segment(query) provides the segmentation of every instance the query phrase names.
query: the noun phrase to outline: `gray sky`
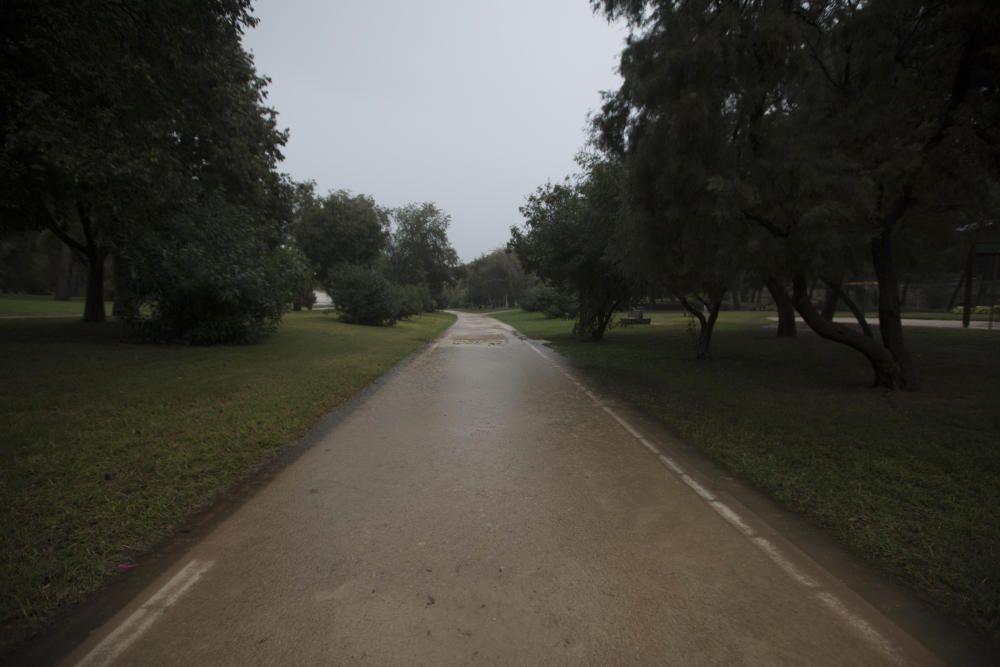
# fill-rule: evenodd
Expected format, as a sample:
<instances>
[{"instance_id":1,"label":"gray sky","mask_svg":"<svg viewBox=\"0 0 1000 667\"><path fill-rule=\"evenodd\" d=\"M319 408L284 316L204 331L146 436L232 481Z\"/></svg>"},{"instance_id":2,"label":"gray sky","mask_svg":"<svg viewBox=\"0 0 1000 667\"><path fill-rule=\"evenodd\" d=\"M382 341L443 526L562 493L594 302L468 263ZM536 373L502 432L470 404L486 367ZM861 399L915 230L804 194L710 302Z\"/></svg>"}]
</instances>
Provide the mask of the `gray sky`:
<instances>
[{"instance_id":1,"label":"gray sky","mask_svg":"<svg viewBox=\"0 0 1000 667\"><path fill-rule=\"evenodd\" d=\"M298 180L315 179L321 192L341 188L372 195L380 205L392 207L415 201L434 201L452 216L451 241L464 262L507 242L509 227L522 221L517 210L525 196L547 180L559 180L575 170L573 156L585 143L586 114L600 106L599 90L616 89L619 81L615 69L625 33L592 13L585 0L257 0L255 13L262 21L243 41L254 55L259 72L272 78L268 102L279 111L279 124L292 132L282 168Z\"/></svg>"}]
</instances>

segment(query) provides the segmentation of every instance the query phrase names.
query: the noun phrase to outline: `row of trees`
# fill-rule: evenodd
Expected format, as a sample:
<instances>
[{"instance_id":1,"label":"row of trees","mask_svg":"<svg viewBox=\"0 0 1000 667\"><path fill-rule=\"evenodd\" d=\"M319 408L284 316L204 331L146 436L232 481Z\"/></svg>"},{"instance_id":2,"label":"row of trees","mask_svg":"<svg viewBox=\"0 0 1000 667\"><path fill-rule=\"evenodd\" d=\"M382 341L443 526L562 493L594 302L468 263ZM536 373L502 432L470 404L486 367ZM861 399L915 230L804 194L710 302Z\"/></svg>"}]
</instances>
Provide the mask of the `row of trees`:
<instances>
[{"instance_id":1,"label":"row of trees","mask_svg":"<svg viewBox=\"0 0 1000 667\"><path fill-rule=\"evenodd\" d=\"M914 387L916 374L900 320L900 263L937 255L958 238L995 233L997 226L1000 108L1000 6L988 1L852 0L727 2L722 0L594 0L595 10L631 29L619 66L623 81L593 120L593 154L581 159L582 175L573 181L541 187L524 206L525 229L514 229L512 243L530 270L579 292L581 306L576 333L586 338L601 338L613 307L644 294L672 294L701 324L699 355L707 354L712 329L725 293L735 285L756 282L770 289L781 319L779 334L793 335L796 311L816 334L860 352L871 365L877 386ZM845 277L870 271L878 281L878 339L842 288ZM809 296L816 281L827 287L827 305L841 300L857 313L861 328L838 325Z\"/></svg>"},{"instance_id":2,"label":"row of trees","mask_svg":"<svg viewBox=\"0 0 1000 667\"><path fill-rule=\"evenodd\" d=\"M113 285L114 312L138 339L203 343L252 341L273 330L290 302L311 303L313 283L328 284L339 270L346 284L358 276L343 267L371 270L409 289L392 291L410 310L431 308L440 301L456 259L447 239L448 216L429 203L383 211L368 197L339 192L318 198L312 184L296 184L276 169L288 134L277 127L275 111L266 105L266 81L240 43L243 32L256 24L249 0L151 0L139 3L80 0L41 3L15 0L0 5L0 192L2 287L35 290L52 285L46 274L58 273L63 283L81 265L85 270L84 322L105 321L105 284ZM52 243L62 244L74 257L54 251Z\"/></svg>"},{"instance_id":3,"label":"row of trees","mask_svg":"<svg viewBox=\"0 0 1000 667\"><path fill-rule=\"evenodd\" d=\"M391 324L398 319L444 306L447 302L446 290L452 280L458 261L447 235L451 217L433 203L427 202L390 209L380 207L372 197L341 191L330 192L324 197L317 196L313 183L298 186L292 236L308 260L301 287L306 299L311 297L314 284L322 285L340 309L345 320L365 324Z\"/></svg>"}]
</instances>

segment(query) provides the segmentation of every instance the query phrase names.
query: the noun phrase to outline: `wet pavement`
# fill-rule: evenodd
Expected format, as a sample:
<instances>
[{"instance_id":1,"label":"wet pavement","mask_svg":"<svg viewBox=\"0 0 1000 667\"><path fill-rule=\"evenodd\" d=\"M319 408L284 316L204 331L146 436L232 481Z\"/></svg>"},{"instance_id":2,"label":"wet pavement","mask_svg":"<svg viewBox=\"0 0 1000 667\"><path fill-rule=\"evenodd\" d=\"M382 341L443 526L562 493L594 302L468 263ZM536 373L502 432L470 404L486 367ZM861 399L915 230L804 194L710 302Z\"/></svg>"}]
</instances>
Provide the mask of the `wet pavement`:
<instances>
[{"instance_id":1,"label":"wet pavement","mask_svg":"<svg viewBox=\"0 0 1000 667\"><path fill-rule=\"evenodd\" d=\"M170 665L834 665L935 664L933 655L752 514L728 501L670 458L670 443L644 438L621 409L612 410L537 346L489 317L462 314L447 334L388 381L71 654L64 665Z\"/></svg>"}]
</instances>

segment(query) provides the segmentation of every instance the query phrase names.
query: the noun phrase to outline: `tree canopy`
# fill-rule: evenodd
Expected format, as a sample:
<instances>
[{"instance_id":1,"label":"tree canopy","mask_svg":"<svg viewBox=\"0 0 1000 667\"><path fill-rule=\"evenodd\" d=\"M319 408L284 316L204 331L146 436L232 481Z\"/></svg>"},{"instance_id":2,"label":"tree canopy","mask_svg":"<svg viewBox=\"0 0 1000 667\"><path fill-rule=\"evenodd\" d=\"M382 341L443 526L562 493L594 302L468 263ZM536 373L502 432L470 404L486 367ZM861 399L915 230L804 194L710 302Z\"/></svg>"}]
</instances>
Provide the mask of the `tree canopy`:
<instances>
[{"instance_id":1,"label":"tree canopy","mask_svg":"<svg viewBox=\"0 0 1000 667\"><path fill-rule=\"evenodd\" d=\"M394 281L402 285L426 285L439 305L445 305L444 289L451 280L458 263L458 257L448 238L447 231L452 217L432 202L410 204L390 211L392 229L388 251L388 273Z\"/></svg>"},{"instance_id":2,"label":"tree canopy","mask_svg":"<svg viewBox=\"0 0 1000 667\"><path fill-rule=\"evenodd\" d=\"M247 0L209 2L155 0L138 5L87 0L41 4L15 0L0 7L0 26L4 47L0 53L0 83L5 91L0 105L2 208L5 230L47 227L89 266L85 321L104 320L104 269L107 257L114 257L116 292L130 297L122 313L142 331L159 330L158 336L183 329L185 318L156 326L177 309L169 304L211 292L228 301L237 282L267 286L267 297L231 300L231 307L257 312L241 318L246 324L280 318L284 283L275 277L286 274L288 256L282 249L290 218L290 183L275 170L287 135L276 127L274 111L264 105L267 80L259 76L240 42L242 32L256 23ZM212 317L211 307L199 317Z\"/></svg>"},{"instance_id":3,"label":"tree canopy","mask_svg":"<svg viewBox=\"0 0 1000 667\"><path fill-rule=\"evenodd\" d=\"M372 197L360 194L355 195L343 190L334 191L323 197L316 197L310 184L301 191L297 209L294 233L296 241L311 263L317 275L323 277L339 265L345 263L369 267L376 263L387 247L388 237L388 213L378 206Z\"/></svg>"},{"instance_id":4,"label":"tree canopy","mask_svg":"<svg viewBox=\"0 0 1000 667\"><path fill-rule=\"evenodd\" d=\"M776 287L790 279L796 309L819 335L852 347L868 357L880 386L914 386L916 377L901 327L897 258L901 242L942 236L995 213L997 197L998 6L989 2L912 2L900 0L736 3L713 1L606 0L592 3L609 18L625 20L631 33L621 59L622 87L608 97L595 123L601 148L623 159L631 203L649 222L642 239L667 238L669 248L691 254L684 239L697 237L708 251L693 254L711 259L711 247L723 258L742 247L751 252L730 258ZM823 318L809 299L807 285L817 278L836 288L846 269L871 264L879 282L880 341ZM714 282L711 262L694 270L697 282Z\"/></svg>"},{"instance_id":5,"label":"tree canopy","mask_svg":"<svg viewBox=\"0 0 1000 667\"><path fill-rule=\"evenodd\" d=\"M630 293L630 280L614 260L616 235L626 211L621 200L621 170L616 162L584 154L578 160L584 172L573 179L541 186L529 196L521 211L525 221L524 228L512 227L510 245L527 269L554 286L574 293L580 303L574 333L585 340L601 340L616 309L627 303Z\"/></svg>"}]
</instances>

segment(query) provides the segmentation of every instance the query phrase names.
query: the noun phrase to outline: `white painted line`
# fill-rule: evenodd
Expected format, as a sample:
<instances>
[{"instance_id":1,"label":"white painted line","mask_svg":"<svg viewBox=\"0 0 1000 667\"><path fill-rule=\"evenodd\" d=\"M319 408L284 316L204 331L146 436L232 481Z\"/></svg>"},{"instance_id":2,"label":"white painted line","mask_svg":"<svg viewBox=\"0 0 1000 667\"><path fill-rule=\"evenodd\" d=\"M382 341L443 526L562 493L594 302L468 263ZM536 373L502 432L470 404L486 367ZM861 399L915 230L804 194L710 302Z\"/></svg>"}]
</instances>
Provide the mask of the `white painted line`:
<instances>
[{"instance_id":1,"label":"white painted line","mask_svg":"<svg viewBox=\"0 0 1000 667\"><path fill-rule=\"evenodd\" d=\"M848 609L838 597L831 593L823 591L817 591L813 595L822 602L832 612L864 638L868 643L872 645L886 657L896 664L905 664L892 643L862 618Z\"/></svg>"},{"instance_id":2,"label":"white painted line","mask_svg":"<svg viewBox=\"0 0 1000 667\"><path fill-rule=\"evenodd\" d=\"M639 440L643 446L653 454L658 456L660 453L659 449L657 448L647 440L639 435Z\"/></svg>"},{"instance_id":3,"label":"white painted line","mask_svg":"<svg viewBox=\"0 0 1000 667\"><path fill-rule=\"evenodd\" d=\"M146 602L93 649L78 663L76 667L106 667L116 659L145 632L168 608L174 604L214 565L214 561L206 561L192 560Z\"/></svg>"},{"instance_id":4,"label":"white painted line","mask_svg":"<svg viewBox=\"0 0 1000 667\"><path fill-rule=\"evenodd\" d=\"M752 528L743 520L741 516L734 511L725 504L719 501L712 501L708 504L727 521L745 535L751 538L755 533Z\"/></svg>"},{"instance_id":5,"label":"white painted line","mask_svg":"<svg viewBox=\"0 0 1000 667\"><path fill-rule=\"evenodd\" d=\"M751 541L788 575L807 588L818 588L819 584L814 579L803 573L794 565L784 557L774 544L765 538L761 537L752 537Z\"/></svg>"},{"instance_id":6,"label":"white painted line","mask_svg":"<svg viewBox=\"0 0 1000 667\"><path fill-rule=\"evenodd\" d=\"M641 441L642 437L640 433L612 410L606 406L604 406L604 410L617 422L631 435L635 438Z\"/></svg>"},{"instance_id":7,"label":"white painted line","mask_svg":"<svg viewBox=\"0 0 1000 667\"><path fill-rule=\"evenodd\" d=\"M539 349L534 345L529 342L527 344L530 349L547 361L551 362L545 354Z\"/></svg>"},{"instance_id":8,"label":"white painted line","mask_svg":"<svg viewBox=\"0 0 1000 667\"><path fill-rule=\"evenodd\" d=\"M674 472L679 475L685 475L685 471L672 459L662 454L657 458L665 465Z\"/></svg>"},{"instance_id":9,"label":"white painted line","mask_svg":"<svg viewBox=\"0 0 1000 667\"><path fill-rule=\"evenodd\" d=\"M681 477L682 481L692 489L700 496L707 501L711 501L715 499L711 492L686 474L682 474Z\"/></svg>"}]
</instances>

